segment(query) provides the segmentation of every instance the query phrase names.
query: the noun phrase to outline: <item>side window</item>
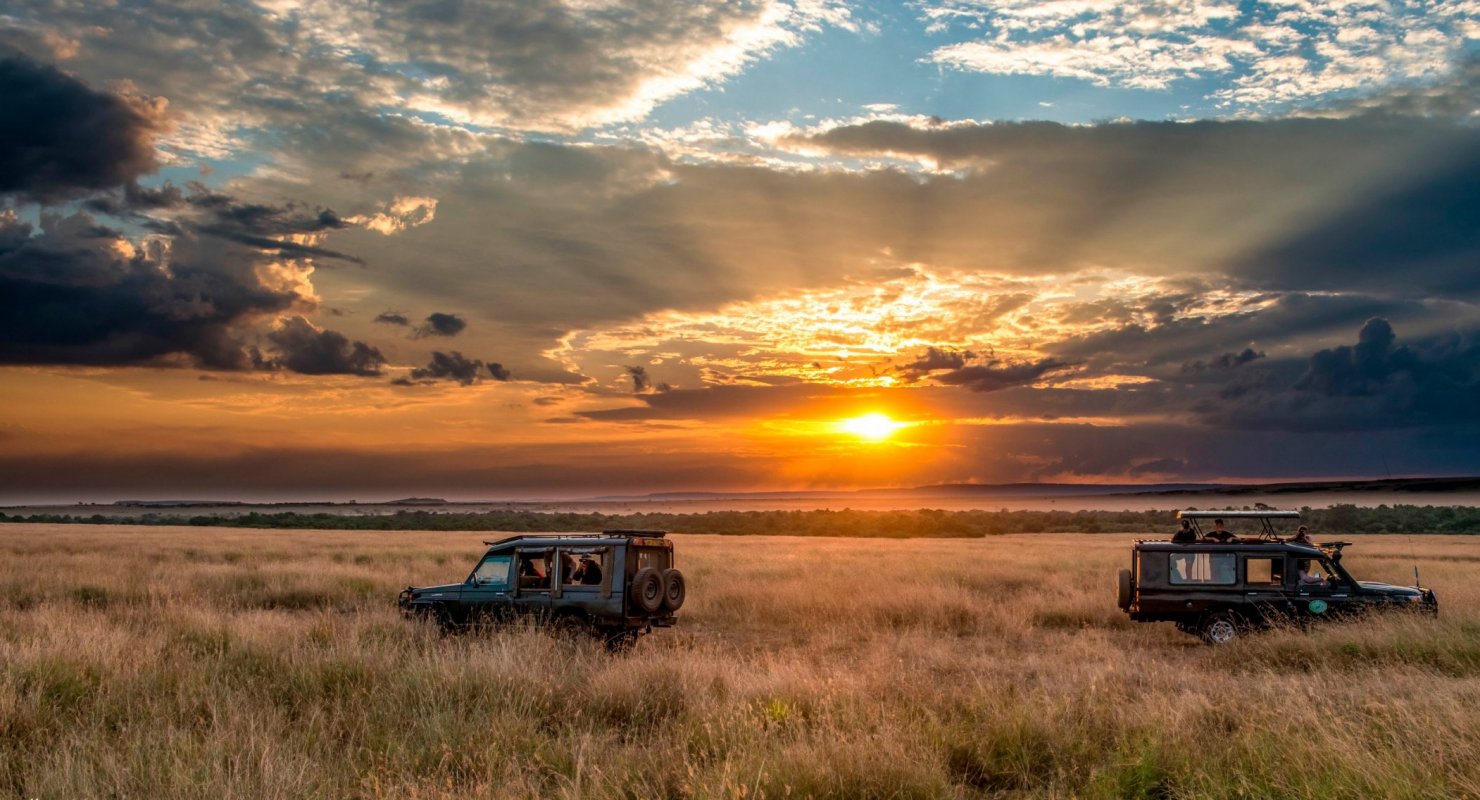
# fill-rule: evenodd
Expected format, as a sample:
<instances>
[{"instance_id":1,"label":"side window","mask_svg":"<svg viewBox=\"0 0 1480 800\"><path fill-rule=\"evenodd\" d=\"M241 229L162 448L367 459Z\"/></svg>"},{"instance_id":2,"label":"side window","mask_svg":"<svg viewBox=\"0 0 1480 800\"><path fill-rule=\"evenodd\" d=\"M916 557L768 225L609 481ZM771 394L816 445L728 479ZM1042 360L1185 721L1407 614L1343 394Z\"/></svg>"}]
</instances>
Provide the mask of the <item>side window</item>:
<instances>
[{"instance_id":1,"label":"side window","mask_svg":"<svg viewBox=\"0 0 1480 800\"><path fill-rule=\"evenodd\" d=\"M1178 553L1170 555L1170 582L1174 585L1231 585L1236 583L1236 556L1232 553Z\"/></svg>"},{"instance_id":2,"label":"side window","mask_svg":"<svg viewBox=\"0 0 1480 800\"><path fill-rule=\"evenodd\" d=\"M1245 584L1253 586L1277 586L1283 584L1283 559L1271 557L1250 557L1245 560Z\"/></svg>"},{"instance_id":3,"label":"side window","mask_svg":"<svg viewBox=\"0 0 1480 800\"><path fill-rule=\"evenodd\" d=\"M518 555L518 576L520 589L549 589L551 585L552 560L547 558L548 551L539 550L535 551L520 551Z\"/></svg>"},{"instance_id":4,"label":"side window","mask_svg":"<svg viewBox=\"0 0 1480 800\"><path fill-rule=\"evenodd\" d=\"M607 571L609 558L607 548L570 548L561 550L562 582L564 586L600 586Z\"/></svg>"},{"instance_id":5,"label":"side window","mask_svg":"<svg viewBox=\"0 0 1480 800\"><path fill-rule=\"evenodd\" d=\"M1323 560L1301 559L1295 561L1296 580L1299 585L1322 585L1332 577L1328 564Z\"/></svg>"},{"instance_id":6,"label":"side window","mask_svg":"<svg viewBox=\"0 0 1480 800\"><path fill-rule=\"evenodd\" d=\"M479 586L498 589L507 587L508 583L511 559L511 555L496 555L484 559L476 568L473 575L474 583Z\"/></svg>"}]
</instances>

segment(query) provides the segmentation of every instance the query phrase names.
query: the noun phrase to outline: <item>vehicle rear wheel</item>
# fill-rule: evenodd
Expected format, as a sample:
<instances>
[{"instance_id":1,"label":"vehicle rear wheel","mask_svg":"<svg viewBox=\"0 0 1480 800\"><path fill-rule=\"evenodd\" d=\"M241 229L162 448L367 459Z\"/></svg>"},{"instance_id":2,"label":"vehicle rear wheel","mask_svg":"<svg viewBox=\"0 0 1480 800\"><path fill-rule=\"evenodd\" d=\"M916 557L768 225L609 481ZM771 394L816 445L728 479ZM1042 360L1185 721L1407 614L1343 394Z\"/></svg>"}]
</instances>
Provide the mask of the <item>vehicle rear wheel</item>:
<instances>
[{"instance_id":1,"label":"vehicle rear wheel","mask_svg":"<svg viewBox=\"0 0 1480 800\"><path fill-rule=\"evenodd\" d=\"M1238 637L1240 632L1237 622L1233 615L1225 612L1211 614L1205 618L1200 628L1200 634L1204 642L1213 645L1221 645L1229 643Z\"/></svg>"},{"instance_id":2,"label":"vehicle rear wheel","mask_svg":"<svg viewBox=\"0 0 1480 800\"><path fill-rule=\"evenodd\" d=\"M669 612L675 612L681 608L684 602L686 594L686 586L684 577L678 569L668 569L663 572L663 580L664 592L662 604L662 608Z\"/></svg>"},{"instance_id":3,"label":"vehicle rear wheel","mask_svg":"<svg viewBox=\"0 0 1480 800\"><path fill-rule=\"evenodd\" d=\"M1120 569L1118 576L1118 601L1119 607L1123 610L1130 608L1132 598L1132 578L1130 569Z\"/></svg>"},{"instance_id":4,"label":"vehicle rear wheel","mask_svg":"<svg viewBox=\"0 0 1480 800\"><path fill-rule=\"evenodd\" d=\"M634 577L630 591L631 600L634 606L643 612L649 614L657 613L661 609L664 598L664 588L662 576L656 569L648 567L638 570Z\"/></svg>"},{"instance_id":5,"label":"vehicle rear wheel","mask_svg":"<svg viewBox=\"0 0 1480 800\"><path fill-rule=\"evenodd\" d=\"M606 628L597 633L607 651L614 654L626 653L632 650L639 636L639 632L635 629L617 628Z\"/></svg>"}]
</instances>

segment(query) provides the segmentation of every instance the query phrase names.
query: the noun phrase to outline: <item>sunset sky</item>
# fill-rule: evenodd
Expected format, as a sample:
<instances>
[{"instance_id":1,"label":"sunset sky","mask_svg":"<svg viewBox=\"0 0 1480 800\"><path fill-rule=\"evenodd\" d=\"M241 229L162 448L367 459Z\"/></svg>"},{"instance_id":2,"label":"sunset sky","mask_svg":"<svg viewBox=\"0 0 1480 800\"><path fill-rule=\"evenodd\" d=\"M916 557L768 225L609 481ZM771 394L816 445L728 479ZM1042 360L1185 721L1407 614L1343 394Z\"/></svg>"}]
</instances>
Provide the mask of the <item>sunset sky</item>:
<instances>
[{"instance_id":1,"label":"sunset sky","mask_svg":"<svg viewBox=\"0 0 1480 800\"><path fill-rule=\"evenodd\" d=\"M0 9L0 502L150 498L346 499L563 497L656 491L857 488L954 482L1235 481L1480 473L1480 1L1109 2L1105 0L921 0L901 3L464 0L288 2L18 0Z\"/></svg>"}]
</instances>

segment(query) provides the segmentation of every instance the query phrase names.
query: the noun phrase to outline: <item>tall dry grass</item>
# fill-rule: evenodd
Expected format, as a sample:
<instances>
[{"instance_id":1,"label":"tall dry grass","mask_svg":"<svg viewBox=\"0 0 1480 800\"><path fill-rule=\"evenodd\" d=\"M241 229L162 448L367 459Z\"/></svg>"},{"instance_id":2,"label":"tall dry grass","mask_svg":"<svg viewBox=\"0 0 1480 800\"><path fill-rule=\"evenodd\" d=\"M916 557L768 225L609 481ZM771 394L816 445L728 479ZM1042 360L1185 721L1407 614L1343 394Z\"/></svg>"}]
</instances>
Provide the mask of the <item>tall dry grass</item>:
<instances>
[{"instance_id":1,"label":"tall dry grass","mask_svg":"<svg viewBox=\"0 0 1480 800\"><path fill-rule=\"evenodd\" d=\"M1439 621L1403 616L1258 636L1215 651L1163 625L1129 624L1114 606L1114 573L1128 558L1125 536L1032 535L967 541L677 537L678 560L692 587L679 628L654 634L624 657L524 630L450 638L396 616L393 595L401 586L459 579L481 551L480 535L55 527L37 525L0 528L0 796L49 798L552 797L1480 797L1480 586L1480 541L1439 537L1365 537L1346 561L1363 578L1407 582L1414 552L1442 604Z\"/></svg>"}]
</instances>

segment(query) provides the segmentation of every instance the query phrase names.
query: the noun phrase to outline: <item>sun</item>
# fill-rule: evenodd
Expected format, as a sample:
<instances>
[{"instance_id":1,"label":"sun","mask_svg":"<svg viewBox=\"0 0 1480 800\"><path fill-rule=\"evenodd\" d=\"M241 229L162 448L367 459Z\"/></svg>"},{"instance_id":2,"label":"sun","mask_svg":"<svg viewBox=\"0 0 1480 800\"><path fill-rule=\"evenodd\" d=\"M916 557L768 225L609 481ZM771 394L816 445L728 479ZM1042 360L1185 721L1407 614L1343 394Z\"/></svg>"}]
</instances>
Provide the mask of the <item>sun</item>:
<instances>
[{"instance_id":1,"label":"sun","mask_svg":"<svg viewBox=\"0 0 1480 800\"><path fill-rule=\"evenodd\" d=\"M842 433L850 434L869 441L881 441L888 438L900 428L905 427L905 423L897 422L884 414L876 412L839 421L837 425L837 430Z\"/></svg>"}]
</instances>

